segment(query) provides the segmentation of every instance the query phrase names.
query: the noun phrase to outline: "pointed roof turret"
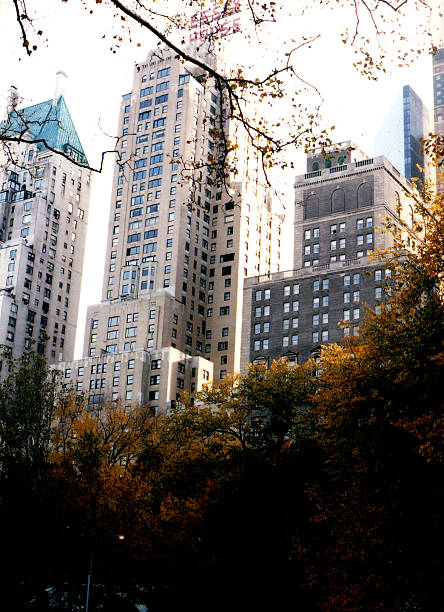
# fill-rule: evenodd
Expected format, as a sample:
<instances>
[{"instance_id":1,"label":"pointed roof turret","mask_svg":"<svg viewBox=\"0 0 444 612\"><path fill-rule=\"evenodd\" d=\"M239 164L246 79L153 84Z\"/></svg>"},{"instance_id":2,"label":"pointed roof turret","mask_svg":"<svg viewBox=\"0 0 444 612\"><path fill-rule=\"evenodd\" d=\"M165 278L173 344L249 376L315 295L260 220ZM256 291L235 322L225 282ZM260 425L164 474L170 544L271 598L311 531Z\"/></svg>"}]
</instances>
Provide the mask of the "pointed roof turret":
<instances>
[{"instance_id":1,"label":"pointed roof turret","mask_svg":"<svg viewBox=\"0 0 444 612\"><path fill-rule=\"evenodd\" d=\"M21 137L25 140L36 141L40 140L45 142L38 142L38 149L45 150L45 143L52 148L58 150L71 157L77 162L89 168L88 162L63 96L60 96L55 104L50 100L21 109L12 111L7 120L1 126L7 135Z\"/></svg>"}]
</instances>

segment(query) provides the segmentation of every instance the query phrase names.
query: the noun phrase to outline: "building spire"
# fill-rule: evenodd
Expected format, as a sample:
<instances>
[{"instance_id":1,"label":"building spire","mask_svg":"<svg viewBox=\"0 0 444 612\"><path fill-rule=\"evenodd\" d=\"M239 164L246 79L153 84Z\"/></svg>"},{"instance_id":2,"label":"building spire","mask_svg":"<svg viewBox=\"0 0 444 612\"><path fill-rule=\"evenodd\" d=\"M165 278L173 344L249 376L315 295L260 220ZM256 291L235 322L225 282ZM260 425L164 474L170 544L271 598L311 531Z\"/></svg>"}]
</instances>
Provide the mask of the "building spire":
<instances>
[{"instance_id":1,"label":"building spire","mask_svg":"<svg viewBox=\"0 0 444 612\"><path fill-rule=\"evenodd\" d=\"M16 87L17 86L11 85L8 91L7 100L7 109L6 118L8 118L10 113L14 111L19 101L19 93Z\"/></svg>"},{"instance_id":2,"label":"building spire","mask_svg":"<svg viewBox=\"0 0 444 612\"><path fill-rule=\"evenodd\" d=\"M52 106L56 107L59 99L64 93L64 89L65 81L68 77L64 71L60 70L56 74L55 87L54 96Z\"/></svg>"}]
</instances>

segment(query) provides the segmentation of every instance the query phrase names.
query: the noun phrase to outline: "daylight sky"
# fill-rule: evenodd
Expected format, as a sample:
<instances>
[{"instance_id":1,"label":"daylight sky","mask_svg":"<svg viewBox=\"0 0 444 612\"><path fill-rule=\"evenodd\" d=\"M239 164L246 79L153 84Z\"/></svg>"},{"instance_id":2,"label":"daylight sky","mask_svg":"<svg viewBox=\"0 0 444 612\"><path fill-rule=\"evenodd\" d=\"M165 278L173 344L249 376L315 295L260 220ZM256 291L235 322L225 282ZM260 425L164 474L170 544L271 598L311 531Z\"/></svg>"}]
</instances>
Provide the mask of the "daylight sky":
<instances>
[{"instance_id":1,"label":"daylight sky","mask_svg":"<svg viewBox=\"0 0 444 612\"><path fill-rule=\"evenodd\" d=\"M20 34L10 0L0 0L0 111L2 115L8 87L13 84L18 88L24 106L53 98L56 71L63 70L68 76L65 89L66 101L83 146L91 165L98 165L101 151L113 145L105 134L115 135L121 95L131 90L134 63L143 60L156 41L150 34L133 25L130 43L128 34L124 36L117 54L110 51L113 36L116 32L116 23L106 2L96 5L93 0L28 0L30 8L37 7L39 19L34 20L35 29L44 31L36 51L28 59L20 44ZM376 81L369 81L352 69L353 53L341 41L339 34L350 14L334 10L301 10L308 3L298 0L283 0L283 7L278 24L266 26L259 46L255 33L250 39L247 15L242 16L244 32L231 37L229 48L234 63L241 57L252 66L253 77L261 76L266 65L272 65L281 54L283 41L303 35L322 34L310 49L305 49L298 55L297 68L302 77L319 88L325 98L321 111L327 127L335 124L334 141L352 140L369 155L378 154L373 148L375 134L405 84L410 84L428 106L432 103L431 56L423 53L411 67L398 68L396 61L387 64L388 73ZM112 175L110 162L103 174L94 177L81 305L83 317L86 304L98 302L100 298ZM419 11L409 13L406 46L414 48L419 46L421 37L418 31ZM439 25L444 36L443 20L437 8L434 13L434 43L439 46L444 44L437 32ZM304 155L294 152L297 175L304 172ZM293 173L286 176L284 187L291 205ZM169 0L168 7L176 6L178 12L185 3ZM78 339L83 337L83 323L80 319ZM393 34L393 46L399 45L397 35ZM76 355L80 355L81 345L78 341ZM363 21L364 34L367 26Z\"/></svg>"}]
</instances>

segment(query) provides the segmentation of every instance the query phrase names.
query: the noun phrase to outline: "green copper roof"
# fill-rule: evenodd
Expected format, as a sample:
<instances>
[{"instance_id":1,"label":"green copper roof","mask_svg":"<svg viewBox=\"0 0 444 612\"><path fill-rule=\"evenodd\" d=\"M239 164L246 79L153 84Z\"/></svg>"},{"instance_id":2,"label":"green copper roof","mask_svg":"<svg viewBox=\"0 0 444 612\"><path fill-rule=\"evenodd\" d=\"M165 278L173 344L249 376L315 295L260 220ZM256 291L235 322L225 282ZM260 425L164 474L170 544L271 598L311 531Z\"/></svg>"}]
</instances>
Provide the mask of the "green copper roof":
<instances>
[{"instance_id":1,"label":"green copper roof","mask_svg":"<svg viewBox=\"0 0 444 612\"><path fill-rule=\"evenodd\" d=\"M52 99L26 108L11 112L7 122L3 123L1 127L9 135L20 135L26 133L31 135L33 140L45 140L50 147L66 154L87 167L88 162L63 96L60 96L54 108ZM37 144L40 150L44 150L46 145L42 142Z\"/></svg>"}]
</instances>

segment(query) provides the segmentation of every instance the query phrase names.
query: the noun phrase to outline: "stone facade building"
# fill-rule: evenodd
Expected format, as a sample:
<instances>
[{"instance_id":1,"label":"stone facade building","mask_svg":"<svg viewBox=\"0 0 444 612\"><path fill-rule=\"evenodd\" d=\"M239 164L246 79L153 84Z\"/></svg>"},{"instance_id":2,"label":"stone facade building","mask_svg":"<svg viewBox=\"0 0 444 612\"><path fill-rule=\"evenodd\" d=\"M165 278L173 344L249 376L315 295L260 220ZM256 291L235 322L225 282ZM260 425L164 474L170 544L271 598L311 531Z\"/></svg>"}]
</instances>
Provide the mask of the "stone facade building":
<instances>
[{"instance_id":1,"label":"stone facade building","mask_svg":"<svg viewBox=\"0 0 444 612\"><path fill-rule=\"evenodd\" d=\"M177 368L204 371L217 381L240 367L243 284L245 277L279 270L282 215L276 213L261 176L261 165L256 152L249 150L243 133L225 119L225 104L215 83L193 65L185 65L169 50L157 50L135 68L132 91L122 97L119 121L119 156L115 168L101 304L88 307L83 358L92 358L103 364L111 359L121 363L134 360L140 353L142 363L157 363L155 374L119 378L119 388L104 380L106 393L130 403L142 403L155 410L169 406L186 389L192 394L197 388L193 376L170 375ZM227 171L226 183L217 173L212 162L225 154L217 133L222 120L227 138L236 145L236 159L230 157L229 163L235 166L236 172ZM85 381L76 378L80 362L64 365L75 385L85 390ZM204 61L217 62L218 58L207 56ZM98 402L91 389L90 402ZM161 367L157 368L161 351Z\"/></svg>"},{"instance_id":2,"label":"stone facade building","mask_svg":"<svg viewBox=\"0 0 444 612\"><path fill-rule=\"evenodd\" d=\"M5 145L1 153L0 206L0 344L4 345L13 357L20 357L24 351L34 347L45 354L50 364L73 358L89 207L90 171L86 157L72 121L63 96L56 96L54 99L19 110L14 105L9 108L8 116L1 126L2 132L19 141Z\"/></svg>"},{"instance_id":3,"label":"stone facade building","mask_svg":"<svg viewBox=\"0 0 444 612\"><path fill-rule=\"evenodd\" d=\"M258 361L270 362L281 357L300 363L318 355L322 345L332 342L340 342L346 335L356 333L367 308L379 310L382 303L389 273L380 262L371 257L372 252L387 248L391 243L391 234L380 231L387 218L406 234L412 250L416 247L409 219L411 185L385 157L368 158L349 142L337 146L324 158L323 154L307 156L307 173L295 178L294 270L262 275L246 279L244 289L242 370L251 362Z\"/></svg>"}]
</instances>

